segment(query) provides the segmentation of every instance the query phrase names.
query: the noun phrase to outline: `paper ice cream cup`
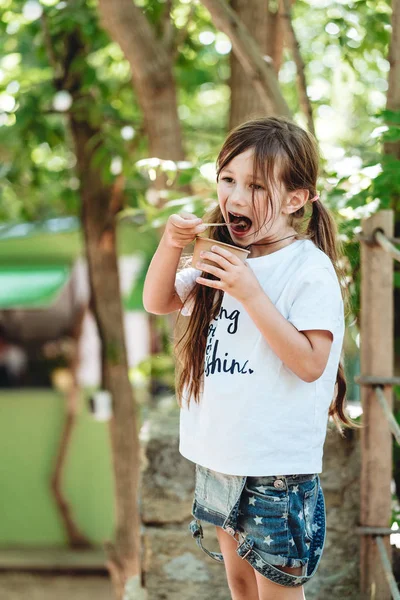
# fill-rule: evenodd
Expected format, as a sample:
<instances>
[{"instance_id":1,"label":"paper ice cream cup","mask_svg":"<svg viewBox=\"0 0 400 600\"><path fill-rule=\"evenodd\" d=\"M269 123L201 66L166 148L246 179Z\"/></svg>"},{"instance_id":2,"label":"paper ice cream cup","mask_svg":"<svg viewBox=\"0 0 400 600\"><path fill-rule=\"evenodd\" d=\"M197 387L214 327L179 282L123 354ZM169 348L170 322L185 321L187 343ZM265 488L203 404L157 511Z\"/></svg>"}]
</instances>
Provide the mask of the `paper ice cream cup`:
<instances>
[{"instance_id":1,"label":"paper ice cream cup","mask_svg":"<svg viewBox=\"0 0 400 600\"><path fill-rule=\"evenodd\" d=\"M207 264L215 266L216 263L200 257L200 252L211 251L211 246L216 246L227 249L233 254L237 256L240 260L245 261L250 251L239 247L217 241L213 239L202 237L196 237L193 255L191 265L197 269L196 265L199 261Z\"/></svg>"}]
</instances>

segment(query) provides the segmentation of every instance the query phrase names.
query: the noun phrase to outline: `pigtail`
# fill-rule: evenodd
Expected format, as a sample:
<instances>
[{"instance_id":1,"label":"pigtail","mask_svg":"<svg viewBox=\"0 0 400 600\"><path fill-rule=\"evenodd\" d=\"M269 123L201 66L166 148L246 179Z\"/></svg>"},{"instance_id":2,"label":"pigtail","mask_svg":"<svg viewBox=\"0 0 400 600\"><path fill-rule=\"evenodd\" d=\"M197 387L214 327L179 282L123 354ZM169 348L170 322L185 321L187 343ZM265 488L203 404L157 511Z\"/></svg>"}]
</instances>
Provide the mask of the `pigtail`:
<instances>
[{"instance_id":1,"label":"pigtail","mask_svg":"<svg viewBox=\"0 0 400 600\"><path fill-rule=\"evenodd\" d=\"M337 275L343 300L345 317L350 313L350 301L348 289L346 282L346 272L344 267L342 258L344 255L343 246L338 237L338 229L332 214L323 204L320 200L316 200L312 205L312 212L307 229L307 237L313 241L315 245L328 255L331 260ZM353 421L347 414L345 410L347 385L345 375L344 366L341 358L339 363L335 388L336 394L329 408L329 416L331 416L341 434L343 435L343 427L352 428L360 428L360 425Z\"/></svg>"},{"instance_id":2,"label":"pigtail","mask_svg":"<svg viewBox=\"0 0 400 600\"><path fill-rule=\"evenodd\" d=\"M326 209L322 202L319 199L311 203L312 211L307 229L307 234L314 244L329 256L334 265L336 265L338 261L338 256L340 251L338 239L338 232L336 223L332 216L331 212Z\"/></svg>"},{"instance_id":3,"label":"pigtail","mask_svg":"<svg viewBox=\"0 0 400 600\"><path fill-rule=\"evenodd\" d=\"M221 306L223 295L222 291L195 283L189 295L184 304L189 302L193 303L193 309L189 319L183 317L179 313L176 329L178 333L175 343L175 356L177 361L176 376L176 395L179 406L182 406L182 399L185 391L188 406L192 397L195 402L200 401L204 372L204 362L209 324L218 314ZM220 227L212 227L206 236L222 242L234 244L227 229ZM221 223L225 222L219 206L204 216L205 221ZM216 279L212 274L202 272L202 278Z\"/></svg>"},{"instance_id":4,"label":"pigtail","mask_svg":"<svg viewBox=\"0 0 400 600\"><path fill-rule=\"evenodd\" d=\"M343 437L343 427L352 428L361 428L361 426L350 418L345 411L346 395L347 386L342 361L340 361L339 364L336 383L336 396L332 402L329 411L329 416L331 416L337 428Z\"/></svg>"}]
</instances>

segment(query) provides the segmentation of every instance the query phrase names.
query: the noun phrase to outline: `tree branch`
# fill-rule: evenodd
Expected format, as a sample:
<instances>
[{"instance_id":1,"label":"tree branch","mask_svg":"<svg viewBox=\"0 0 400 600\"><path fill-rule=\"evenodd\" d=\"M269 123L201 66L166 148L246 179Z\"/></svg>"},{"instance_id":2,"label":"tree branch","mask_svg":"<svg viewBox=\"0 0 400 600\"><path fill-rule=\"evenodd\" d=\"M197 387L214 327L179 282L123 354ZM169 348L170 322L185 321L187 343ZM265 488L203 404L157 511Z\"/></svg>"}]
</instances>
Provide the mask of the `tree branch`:
<instances>
[{"instance_id":1,"label":"tree branch","mask_svg":"<svg viewBox=\"0 0 400 600\"><path fill-rule=\"evenodd\" d=\"M252 38L248 30L239 19L236 14L224 0L202 0L203 5L208 9L216 26L228 36L231 40L233 49L243 68L253 83L255 88L263 102L267 111L271 114L276 114L289 117L291 116L289 108L280 90L279 83L272 65L265 61L257 45Z\"/></svg>"},{"instance_id":2,"label":"tree branch","mask_svg":"<svg viewBox=\"0 0 400 600\"><path fill-rule=\"evenodd\" d=\"M280 1L276 11L272 11L271 7L272 1L268 0L268 26L267 53L272 59L275 72L278 74L280 70L282 62L284 45L285 44L283 28L283 23L281 11L281 3Z\"/></svg>"},{"instance_id":3,"label":"tree branch","mask_svg":"<svg viewBox=\"0 0 400 600\"><path fill-rule=\"evenodd\" d=\"M308 127L309 131L315 135L315 130L312 111L312 107L307 92L307 85L305 73L305 65L301 55L300 46L294 30L291 15L291 0L282 0L283 6L283 10L281 14L287 32L289 45L292 51L294 61L296 65L299 100L301 108L307 119Z\"/></svg>"},{"instance_id":4,"label":"tree branch","mask_svg":"<svg viewBox=\"0 0 400 600\"><path fill-rule=\"evenodd\" d=\"M147 81L151 81L153 88L163 87L164 83L164 74L170 71L170 59L162 43L157 38L151 26L143 12L130 0L118 0L118 6L106 0L99 0L100 13L103 26L110 34L113 39L117 40L130 63L133 78L136 85L141 86ZM130 60L133 56L136 60ZM142 66L146 64L146 70Z\"/></svg>"}]
</instances>

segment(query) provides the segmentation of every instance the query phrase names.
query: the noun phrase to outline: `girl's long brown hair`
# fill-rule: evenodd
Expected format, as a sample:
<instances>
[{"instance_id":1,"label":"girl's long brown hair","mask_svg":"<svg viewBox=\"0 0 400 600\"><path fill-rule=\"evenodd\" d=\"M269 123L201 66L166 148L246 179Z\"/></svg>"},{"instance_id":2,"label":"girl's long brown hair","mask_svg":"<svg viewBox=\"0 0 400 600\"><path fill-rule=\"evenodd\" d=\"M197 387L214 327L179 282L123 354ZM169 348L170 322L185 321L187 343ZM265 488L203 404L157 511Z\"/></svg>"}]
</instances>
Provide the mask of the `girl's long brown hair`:
<instances>
[{"instance_id":1,"label":"girl's long brown hair","mask_svg":"<svg viewBox=\"0 0 400 600\"><path fill-rule=\"evenodd\" d=\"M266 190L266 214L268 223L274 221L274 207L273 198L277 196L278 182L275 174L279 172L279 180L288 192L300 189L308 190L310 198L315 197L319 164L319 154L315 138L296 124L284 118L271 117L248 121L231 131L224 143L217 158L217 181L221 171L233 158L250 149L254 152L254 175L262 179ZM186 301L194 301L190 319L178 319L178 325L187 320L187 326L176 342L175 349L177 360L177 382L176 391L179 404L182 405L183 395L187 396L188 406L191 398L199 403L202 390L204 374L204 360L209 324L218 314L222 303L223 292L196 283ZM307 204L288 216L288 224L296 230L298 239L309 239L331 259L340 284L346 315L349 301L346 283L346 274L341 260L343 255L342 245L338 238L336 224L330 211L318 200ZM340 360L336 382L336 395L331 404L329 412L341 432L341 425L349 427L357 426L345 412L346 384L343 365ZM210 227L207 237L234 245L227 227ZM207 214L203 220L216 223L225 222L219 206ZM213 278L208 274L203 272L202 277Z\"/></svg>"}]
</instances>

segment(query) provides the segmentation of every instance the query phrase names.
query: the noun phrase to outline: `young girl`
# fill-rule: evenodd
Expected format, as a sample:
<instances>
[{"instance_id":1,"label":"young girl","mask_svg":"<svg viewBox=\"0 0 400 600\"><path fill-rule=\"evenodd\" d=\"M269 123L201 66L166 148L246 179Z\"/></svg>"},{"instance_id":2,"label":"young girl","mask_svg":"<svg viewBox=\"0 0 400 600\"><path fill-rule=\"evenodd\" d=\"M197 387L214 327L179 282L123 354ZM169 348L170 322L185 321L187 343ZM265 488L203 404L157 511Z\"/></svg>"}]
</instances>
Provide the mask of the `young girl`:
<instances>
[{"instance_id":1,"label":"young girl","mask_svg":"<svg viewBox=\"0 0 400 600\"><path fill-rule=\"evenodd\" d=\"M200 547L213 558L224 562L232 600L292 600L304 598L303 585L315 574L325 542L325 516L324 499L319 479L328 415L347 426L352 424L344 412L346 385L340 360L344 331L344 293L339 282L344 280L340 267L335 223L317 194L318 153L314 137L295 124L283 118L266 118L247 122L230 133L217 157L217 188L219 205L206 219L224 226L209 226L208 237L250 250L245 263L224 247L215 246L201 256L212 264L202 262L177 272L183 248L208 228L202 219L190 214L171 215L150 266L144 288L144 304L149 313L165 314L178 310L188 325L177 345L178 362L177 393L181 406L180 453L196 464L196 482L190 529ZM216 526L221 555L203 547L201 519Z\"/></svg>"}]
</instances>

